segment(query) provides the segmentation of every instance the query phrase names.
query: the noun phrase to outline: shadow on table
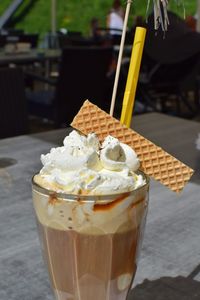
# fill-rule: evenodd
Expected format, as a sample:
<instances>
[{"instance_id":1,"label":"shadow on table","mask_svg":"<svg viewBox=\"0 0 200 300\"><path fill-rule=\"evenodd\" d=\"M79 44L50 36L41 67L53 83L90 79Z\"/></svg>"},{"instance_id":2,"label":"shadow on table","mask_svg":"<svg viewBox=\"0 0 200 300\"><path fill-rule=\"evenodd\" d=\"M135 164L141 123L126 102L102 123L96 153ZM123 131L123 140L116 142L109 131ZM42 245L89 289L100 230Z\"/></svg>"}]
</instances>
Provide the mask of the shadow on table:
<instances>
[{"instance_id":1,"label":"shadow on table","mask_svg":"<svg viewBox=\"0 0 200 300\"><path fill-rule=\"evenodd\" d=\"M194 270L187 278L180 276L174 278L170 277L163 277L153 281L145 280L142 284L138 285L131 291L129 295L128 300L193 300L200 299L200 282L196 281L193 279L200 271L200 264Z\"/></svg>"},{"instance_id":2,"label":"shadow on table","mask_svg":"<svg viewBox=\"0 0 200 300\"><path fill-rule=\"evenodd\" d=\"M17 164L17 160L16 160L12 158L6 157L1 157L0 155L0 169L4 168Z\"/></svg>"}]
</instances>

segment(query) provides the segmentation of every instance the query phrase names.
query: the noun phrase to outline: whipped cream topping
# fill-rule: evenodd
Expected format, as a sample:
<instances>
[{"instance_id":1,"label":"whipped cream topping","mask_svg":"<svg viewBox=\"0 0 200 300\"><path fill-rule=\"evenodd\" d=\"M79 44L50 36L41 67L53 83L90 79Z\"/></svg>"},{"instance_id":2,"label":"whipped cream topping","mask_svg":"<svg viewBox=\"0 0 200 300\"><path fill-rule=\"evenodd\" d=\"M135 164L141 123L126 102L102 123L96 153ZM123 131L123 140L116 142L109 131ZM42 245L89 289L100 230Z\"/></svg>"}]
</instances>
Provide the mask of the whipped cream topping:
<instances>
[{"instance_id":1,"label":"whipped cream topping","mask_svg":"<svg viewBox=\"0 0 200 300\"><path fill-rule=\"evenodd\" d=\"M43 167L39 174L35 179L37 183L46 188L59 192L98 195L110 194L115 193L131 191L145 184L143 177L135 173L138 169L140 164L136 154L132 148L127 145L122 143L117 139L109 135L100 146L97 136L93 133L88 135L87 137L80 134L76 131L72 131L65 139L62 147L54 148L51 149L50 153L41 156L41 160Z\"/></svg>"}]
</instances>

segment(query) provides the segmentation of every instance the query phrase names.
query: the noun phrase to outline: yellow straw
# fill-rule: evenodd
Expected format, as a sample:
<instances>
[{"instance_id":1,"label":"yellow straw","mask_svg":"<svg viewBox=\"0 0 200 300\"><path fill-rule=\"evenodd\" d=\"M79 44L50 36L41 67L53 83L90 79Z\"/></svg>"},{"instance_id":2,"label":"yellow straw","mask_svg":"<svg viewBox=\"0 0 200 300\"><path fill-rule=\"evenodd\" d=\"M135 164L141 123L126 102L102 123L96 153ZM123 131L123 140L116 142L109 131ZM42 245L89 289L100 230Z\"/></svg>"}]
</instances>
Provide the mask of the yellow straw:
<instances>
[{"instance_id":1,"label":"yellow straw","mask_svg":"<svg viewBox=\"0 0 200 300\"><path fill-rule=\"evenodd\" d=\"M131 58L128 75L124 96L122 108L122 110L120 122L128 127L130 127L132 118L132 114L134 105L136 91L139 74L143 51L146 33L146 29L141 27L137 27L136 29Z\"/></svg>"}]
</instances>

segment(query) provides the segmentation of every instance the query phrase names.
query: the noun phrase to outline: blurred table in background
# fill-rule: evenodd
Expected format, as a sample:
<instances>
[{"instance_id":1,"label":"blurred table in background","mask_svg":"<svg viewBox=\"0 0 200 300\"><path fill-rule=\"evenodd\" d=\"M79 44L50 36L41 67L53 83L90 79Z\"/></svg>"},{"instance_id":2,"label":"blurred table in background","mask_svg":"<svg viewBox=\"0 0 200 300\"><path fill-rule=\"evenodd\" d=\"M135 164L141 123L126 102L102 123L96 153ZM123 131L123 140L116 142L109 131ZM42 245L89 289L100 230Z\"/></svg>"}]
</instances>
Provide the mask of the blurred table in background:
<instances>
[{"instance_id":1,"label":"blurred table in background","mask_svg":"<svg viewBox=\"0 0 200 300\"><path fill-rule=\"evenodd\" d=\"M19 65L28 64L36 62L54 61L59 60L59 59L61 55L61 50L57 49L45 49L47 50L39 49L31 49L29 52L25 53L5 53L4 51L0 51L0 66L6 66L11 64L15 64Z\"/></svg>"},{"instance_id":2,"label":"blurred table in background","mask_svg":"<svg viewBox=\"0 0 200 300\"><path fill-rule=\"evenodd\" d=\"M26 68L30 66L33 70L36 66L36 64L39 64L40 68L39 69L43 70L44 76L48 78L50 76L51 72L51 67L53 63L58 63L60 59L61 55L61 50L59 49L29 49L31 50L25 53L5 53L5 51L0 51L0 67L5 67L10 66L8 67L18 66ZM46 87L47 89L47 84Z\"/></svg>"}]
</instances>

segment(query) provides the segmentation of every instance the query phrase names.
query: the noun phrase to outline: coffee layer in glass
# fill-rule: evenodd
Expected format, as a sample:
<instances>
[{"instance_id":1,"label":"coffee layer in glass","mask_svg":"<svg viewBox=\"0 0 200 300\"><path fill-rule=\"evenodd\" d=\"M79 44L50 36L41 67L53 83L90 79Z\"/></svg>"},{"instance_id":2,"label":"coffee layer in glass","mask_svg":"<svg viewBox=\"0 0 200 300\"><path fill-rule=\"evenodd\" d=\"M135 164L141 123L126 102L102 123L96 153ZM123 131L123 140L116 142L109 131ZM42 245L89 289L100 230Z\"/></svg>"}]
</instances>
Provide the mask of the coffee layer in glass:
<instances>
[{"instance_id":1,"label":"coffee layer in glass","mask_svg":"<svg viewBox=\"0 0 200 300\"><path fill-rule=\"evenodd\" d=\"M84 195L70 195L49 191L39 186L33 181L33 199L38 225L43 253L48 269L51 281L57 300L125 300L134 278L137 266L137 261L143 234L148 204L148 178L146 178L146 184L143 186L131 192L109 195L100 196Z\"/></svg>"}]
</instances>

